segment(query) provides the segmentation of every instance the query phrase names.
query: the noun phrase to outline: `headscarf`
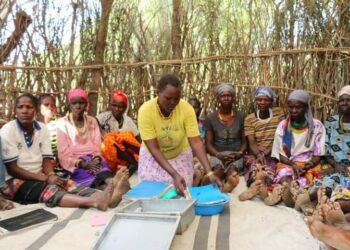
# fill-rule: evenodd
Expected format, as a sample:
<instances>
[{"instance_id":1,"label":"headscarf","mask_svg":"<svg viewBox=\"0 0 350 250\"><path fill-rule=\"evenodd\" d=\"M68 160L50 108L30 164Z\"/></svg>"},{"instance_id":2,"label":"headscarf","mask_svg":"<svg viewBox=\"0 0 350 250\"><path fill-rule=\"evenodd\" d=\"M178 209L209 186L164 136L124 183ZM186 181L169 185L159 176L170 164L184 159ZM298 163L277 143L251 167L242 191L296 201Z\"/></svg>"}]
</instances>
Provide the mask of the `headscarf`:
<instances>
[{"instance_id":1,"label":"headscarf","mask_svg":"<svg viewBox=\"0 0 350 250\"><path fill-rule=\"evenodd\" d=\"M126 94L123 91L119 90L114 90L111 99L112 97L112 100L118 101L122 103L127 106L128 102L128 98Z\"/></svg>"},{"instance_id":2,"label":"headscarf","mask_svg":"<svg viewBox=\"0 0 350 250\"><path fill-rule=\"evenodd\" d=\"M71 90L68 92L68 101L70 101L74 98L77 97L81 97L88 102L88 93L84 90L80 88L76 88Z\"/></svg>"},{"instance_id":3,"label":"headscarf","mask_svg":"<svg viewBox=\"0 0 350 250\"><path fill-rule=\"evenodd\" d=\"M314 128L312 111L311 110L311 99L309 95L306 91L302 90L295 90L290 93L288 97L288 101L293 100L295 100L300 101L308 105L305 115L308 125L308 131L307 138L305 143L305 147L310 147L311 140ZM283 149L287 156L290 157L290 154L292 142L291 121L291 116L289 115L286 120L285 129L282 140L283 142Z\"/></svg>"},{"instance_id":4,"label":"headscarf","mask_svg":"<svg viewBox=\"0 0 350 250\"><path fill-rule=\"evenodd\" d=\"M337 97L338 98L340 98L340 96L345 95L343 94L350 95L350 85L345 85L347 86L342 87L340 91L338 92Z\"/></svg>"},{"instance_id":5,"label":"headscarf","mask_svg":"<svg viewBox=\"0 0 350 250\"><path fill-rule=\"evenodd\" d=\"M258 87L255 92L254 97L255 98L262 96L267 96L269 98L273 101L274 101L276 96L272 89L270 87L262 86L263 87Z\"/></svg>"},{"instance_id":6,"label":"headscarf","mask_svg":"<svg viewBox=\"0 0 350 250\"><path fill-rule=\"evenodd\" d=\"M217 86L216 86L215 90L216 96L220 96L222 93L226 91L232 93L230 94L234 94L235 93L235 89L233 85L230 83L222 83Z\"/></svg>"}]
</instances>

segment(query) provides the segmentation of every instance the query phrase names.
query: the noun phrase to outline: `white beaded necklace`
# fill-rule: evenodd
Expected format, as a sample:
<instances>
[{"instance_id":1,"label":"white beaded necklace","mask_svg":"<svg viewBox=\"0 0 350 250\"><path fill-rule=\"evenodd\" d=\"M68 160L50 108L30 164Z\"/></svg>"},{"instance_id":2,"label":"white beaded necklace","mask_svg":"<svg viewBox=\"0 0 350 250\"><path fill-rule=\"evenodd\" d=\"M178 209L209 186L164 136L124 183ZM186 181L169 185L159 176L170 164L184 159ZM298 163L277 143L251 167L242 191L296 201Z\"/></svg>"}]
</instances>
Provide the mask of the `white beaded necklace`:
<instances>
[{"instance_id":1,"label":"white beaded necklace","mask_svg":"<svg viewBox=\"0 0 350 250\"><path fill-rule=\"evenodd\" d=\"M260 111L258 108L257 113L257 117L260 122L267 123L271 120L273 116L273 112L271 108L269 108L269 117L265 119L261 119L260 116Z\"/></svg>"}]
</instances>

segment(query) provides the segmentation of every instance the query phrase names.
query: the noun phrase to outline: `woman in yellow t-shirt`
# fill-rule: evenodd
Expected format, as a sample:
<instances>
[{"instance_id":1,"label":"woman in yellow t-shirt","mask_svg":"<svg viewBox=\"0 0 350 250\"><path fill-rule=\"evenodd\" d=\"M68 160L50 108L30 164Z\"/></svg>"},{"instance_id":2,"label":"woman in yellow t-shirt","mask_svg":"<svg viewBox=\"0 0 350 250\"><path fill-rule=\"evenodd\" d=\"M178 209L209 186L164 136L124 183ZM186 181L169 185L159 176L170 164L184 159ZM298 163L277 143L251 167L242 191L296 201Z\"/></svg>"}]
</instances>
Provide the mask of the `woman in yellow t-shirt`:
<instances>
[{"instance_id":1,"label":"woman in yellow t-shirt","mask_svg":"<svg viewBox=\"0 0 350 250\"><path fill-rule=\"evenodd\" d=\"M140 107L138 115L138 124L141 137L143 141L140 151L139 166L139 180L159 181L174 184L178 192L183 193L186 187L192 185L194 171L192 149L204 168L211 182L221 186L221 182L213 173L207 158L204 146L199 134L198 126L194 110L191 105L185 101L180 99L181 93L181 83L177 76L170 74L165 74L158 82L157 88L158 96L146 102Z\"/></svg>"}]
</instances>

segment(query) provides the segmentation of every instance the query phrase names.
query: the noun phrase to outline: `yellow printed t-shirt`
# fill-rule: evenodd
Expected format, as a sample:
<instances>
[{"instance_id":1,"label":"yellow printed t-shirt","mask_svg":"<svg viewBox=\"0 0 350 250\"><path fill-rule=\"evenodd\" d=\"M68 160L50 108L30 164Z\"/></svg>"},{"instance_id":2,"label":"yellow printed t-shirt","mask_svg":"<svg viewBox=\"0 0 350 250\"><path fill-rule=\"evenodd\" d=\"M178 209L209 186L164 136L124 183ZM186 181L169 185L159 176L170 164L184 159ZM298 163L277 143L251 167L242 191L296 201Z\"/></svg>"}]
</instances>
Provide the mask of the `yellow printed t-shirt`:
<instances>
[{"instance_id":1,"label":"yellow printed t-shirt","mask_svg":"<svg viewBox=\"0 0 350 250\"><path fill-rule=\"evenodd\" d=\"M179 104L174 109L169 119L162 118L158 111L157 102L157 97L146 102L140 107L138 115L138 124L141 137L143 141L153 139L157 139L160 149L167 159L175 158L181 153L189 148L188 138L191 137L199 136L199 131L195 113L193 107L184 100L180 100Z\"/></svg>"}]
</instances>

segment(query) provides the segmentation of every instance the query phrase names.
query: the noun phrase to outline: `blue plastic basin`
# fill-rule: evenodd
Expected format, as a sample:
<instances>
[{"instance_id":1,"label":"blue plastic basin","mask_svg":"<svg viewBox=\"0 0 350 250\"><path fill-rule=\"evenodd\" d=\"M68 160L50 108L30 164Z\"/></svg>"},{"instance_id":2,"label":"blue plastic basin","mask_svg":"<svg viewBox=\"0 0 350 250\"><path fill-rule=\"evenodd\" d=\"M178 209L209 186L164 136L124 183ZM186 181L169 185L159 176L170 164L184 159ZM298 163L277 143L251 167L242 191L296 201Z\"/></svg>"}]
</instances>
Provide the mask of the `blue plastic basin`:
<instances>
[{"instance_id":1,"label":"blue plastic basin","mask_svg":"<svg viewBox=\"0 0 350 250\"><path fill-rule=\"evenodd\" d=\"M196 215L209 216L219 214L223 212L225 205L225 204L230 201L229 200L219 203L207 205L205 204L196 204L195 207L195 213Z\"/></svg>"}]
</instances>

